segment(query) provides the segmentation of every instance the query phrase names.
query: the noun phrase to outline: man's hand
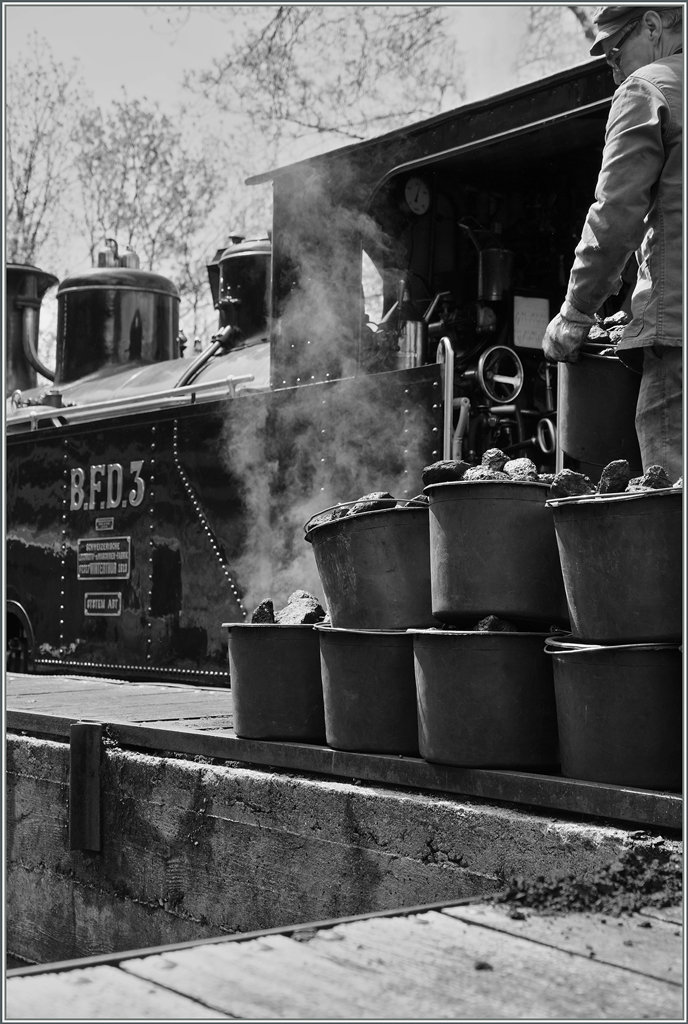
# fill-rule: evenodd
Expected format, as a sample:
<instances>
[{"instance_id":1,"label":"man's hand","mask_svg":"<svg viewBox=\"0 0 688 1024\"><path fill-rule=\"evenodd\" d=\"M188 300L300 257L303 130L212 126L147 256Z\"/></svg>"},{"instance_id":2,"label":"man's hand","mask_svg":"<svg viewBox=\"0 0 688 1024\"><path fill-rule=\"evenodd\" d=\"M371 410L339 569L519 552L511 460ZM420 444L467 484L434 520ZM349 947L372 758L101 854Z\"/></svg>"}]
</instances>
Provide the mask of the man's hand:
<instances>
[{"instance_id":1,"label":"man's hand","mask_svg":"<svg viewBox=\"0 0 688 1024\"><path fill-rule=\"evenodd\" d=\"M560 311L550 322L546 329L542 344L543 351L546 359L559 362L577 362L579 357L579 350L587 338L589 332L594 323L594 318L577 310L565 300Z\"/></svg>"}]
</instances>

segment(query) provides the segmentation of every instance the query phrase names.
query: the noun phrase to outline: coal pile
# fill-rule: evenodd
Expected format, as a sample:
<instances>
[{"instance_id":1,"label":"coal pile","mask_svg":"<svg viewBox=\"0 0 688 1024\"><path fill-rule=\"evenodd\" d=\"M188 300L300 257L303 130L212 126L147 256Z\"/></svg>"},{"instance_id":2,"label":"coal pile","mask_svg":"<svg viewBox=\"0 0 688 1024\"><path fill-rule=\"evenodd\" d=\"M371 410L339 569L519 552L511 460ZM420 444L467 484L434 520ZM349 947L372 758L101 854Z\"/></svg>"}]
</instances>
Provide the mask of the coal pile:
<instances>
[{"instance_id":1,"label":"coal pile","mask_svg":"<svg viewBox=\"0 0 688 1024\"><path fill-rule=\"evenodd\" d=\"M349 514L349 507L346 505L340 505L312 517L308 524L308 528L313 528L339 519L345 517Z\"/></svg>"},{"instance_id":2,"label":"coal pile","mask_svg":"<svg viewBox=\"0 0 688 1024\"><path fill-rule=\"evenodd\" d=\"M469 463L459 460L442 460L425 467L422 471L422 481L425 486L436 483L457 481L462 479L466 471L471 468Z\"/></svg>"},{"instance_id":3,"label":"coal pile","mask_svg":"<svg viewBox=\"0 0 688 1024\"><path fill-rule=\"evenodd\" d=\"M616 347L623 338L625 326L629 323L631 318L629 314L623 311L619 311L615 314L605 318L595 317L596 322L589 331L587 341L592 344L609 346L600 351L599 355L616 355Z\"/></svg>"},{"instance_id":4,"label":"coal pile","mask_svg":"<svg viewBox=\"0 0 688 1024\"><path fill-rule=\"evenodd\" d=\"M586 475L567 469L563 469L554 477L547 495L552 498L578 497L595 494L597 490L594 484Z\"/></svg>"},{"instance_id":5,"label":"coal pile","mask_svg":"<svg viewBox=\"0 0 688 1024\"><path fill-rule=\"evenodd\" d=\"M475 631L488 632L518 632L518 628L513 624L494 615L488 615L479 621L473 628Z\"/></svg>"},{"instance_id":6,"label":"coal pile","mask_svg":"<svg viewBox=\"0 0 688 1024\"><path fill-rule=\"evenodd\" d=\"M540 876L533 880L516 877L509 881L506 891L494 898L494 903L507 904L514 908L514 916L521 909L531 909L546 915L588 911L616 916L649 907L664 907L680 904L682 897L682 856L661 838L641 839L617 859L601 868L590 878L583 880L572 874L560 878Z\"/></svg>"},{"instance_id":7,"label":"coal pile","mask_svg":"<svg viewBox=\"0 0 688 1024\"><path fill-rule=\"evenodd\" d=\"M638 491L669 488L673 486L671 481L662 467L658 465L654 465L649 467L643 475L629 480L626 490L631 492Z\"/></svg>"},{"instance_id":8,"label":"coal pile","mask_svg":"<svg viewBox=\"0 0 688 1024\"><path fill-rule=\"evenodd\" d=\"M254 624L271 624L275 622L274 607L272 600L266 599L258 605L252 614L251 621Z\"/></svg>"},{"instance_id":9,"label":"coal pile","mask_svg":"<svg viewBox=\"0 0 688 1024\"><path fill-rule=\"evenodd\" d=\"M557 474L552 482L548 496L552 498L575 497L597 494L630 493L682 487L682 480L673 484L663 468L658 465L650 466L641 477L630 478L630 466L626 460L615 460L607 465L602 472L599 484L595 487L586 475L566 469Z\"/></svg>"},{"instance_id":10,"label":"coal pile","mask_svg":"<svg viewBox=\"0 0 688 1024\"><path fill-rule=\"evenodd\" d=\"M615 460L608 464L602 472L598 488L600 494L615 493L622 492L626 490L630 481L630 468L627 460Z\"/></svg>"},{"instance_id":11,"label":"coal pile","mask_svg":"<svg viewBox=\"0 0 688 1024\"><path fill-rule=\"evenodd\" d=\"M517 633L522 632L538 632L554 634L562 632L559 627L553 626L547 628L541 624L532 622L516 624L493 614L489 614L476 623L467 624L445 623L438 627L431 627L431 630L463 632Z\"/></svg>"},{"instance_id":12,"label":"coal pile","mask_svg":"<svg viewBox=\"0 0 688 1024\"><path fill-rule=\"evenodd\" d=\"M376 511L382 509L395 507L396 503L396 499L389 492L379 491L362 496L352 507L349 514L353 515L364 512Z\"/></svg>"},{"instance_id":13,"label":"coal pile","mask_svg":"<svg viewBox=\"0 0 688 1024\"><path fill-rule=\"evenodd\" d=\"M539 481L539 476L536 465L529 458L518 458L520 459L509 460L505 463L503 470L510 480L518 480Z\"/></svg>"},{"instance_id":14,"label":"coal pile","mask_svg":"<svg viewBox=\"0 0 688 1024\"><path fill-rule=\"evenodd\" d=\"M316 514L307 523L305 529L306 533L315 528L340 519L374 511L395 508L417 507L429 504L429 498L423 494L418 495L410 499L397 499L390 493L383 490L366 494L353 501L343 502L332 508Z\"/></svg>"},{"instance_id":15,"label":"coal pile","mask_svg":"<svg viewBox=\"0 0 688 1024\"><path fill-rule=\"evenodd\" d=\"M251 618L251 624L302 625L320 623L326 618L325 610L316 598L305 590L297 590L289 596L286 607L274 613L274 606L272 600L266 599L259 604L254 611Z\"/></svg>"},{"instance_id":16,"label":"coal pile","mask_svg":"<svg viewBox=\"0 0 688 1024\"><path fill-rule=\"evenodd\" d=\"M507 455L499 449L495 448L486 451L482 457L481 464L489 469L499 472L504 470L506 463L510 461Z\"/></svg>"},{"instance_id":17,"label":"coal pile","mask_svg":"<svg viewBox=\"0 0 688 1024\"><path fill-rule=\"evenodd\" d=\"M625 460L615 460L604 467L599 484L595 485L586 475L567 468L556 474L548 473L539 473L534 462L525 457L510 459L501 449L493 448L485 452L479 466L472 466L460 460L440 461L425 467L422 472L423 485L445 482L500 481L549 483L548 498L584 497L590 495L645 491L675 487L682 487L682 479L673 485L662 466L650 466L642 477L631 478L629 463Z\"/></svg>"},{"instance_id":18,"label":"coal pile","mask_svg":"<svg viewBox=\"0 0 688 1024\"><path fill-rule=\"evenodd\" d=\"M482 466L472 467L467 470L464 475L463 480L467 482L469 481L490 480L508 480L510 479L506 473L500 470L494 469L488 466Z\"/></svg>"}]
</instances>

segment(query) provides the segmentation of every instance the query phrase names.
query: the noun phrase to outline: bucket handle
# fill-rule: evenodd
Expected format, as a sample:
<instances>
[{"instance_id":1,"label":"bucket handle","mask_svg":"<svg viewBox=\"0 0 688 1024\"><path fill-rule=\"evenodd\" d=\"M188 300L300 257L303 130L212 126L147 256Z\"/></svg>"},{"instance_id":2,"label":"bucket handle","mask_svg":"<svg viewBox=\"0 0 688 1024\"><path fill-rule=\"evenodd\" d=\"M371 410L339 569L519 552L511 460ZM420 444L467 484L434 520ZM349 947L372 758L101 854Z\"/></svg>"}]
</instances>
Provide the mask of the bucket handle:
<instances>
[{"instance_id":1,"label":"bucket handle","mask_svg":"<svg viewBox=\"0 0 688 1024\"><path fill-rule=\"evenodd\" d=\"M605 494L598 493L586 495L561 498L549 498L546 503L546 507L555 508L565 505L577 503L584 504L598 503L602 502L607 503L635 500L646 496L676 494L682 494L683 488L674 486L670 488L647 489L642 491L622 492L616 492Z\"/></svg>"},{"instance_id":2,"label":"bucket handle","mask_svg":"<svg viewBox=\"0 0 688 1024\"><path fill-rule=\"evenodd\" d=\"M575 653L598 652L602 650L616 651L624 649L646 649L650 648L656 650L677 649L681 650L681 645L674 643L620 644L616 645L598 644L581 644L569 641L558 641L548 638L545 643L545 654L556 654L561 655Z\"/></svg>"}]
</instances>

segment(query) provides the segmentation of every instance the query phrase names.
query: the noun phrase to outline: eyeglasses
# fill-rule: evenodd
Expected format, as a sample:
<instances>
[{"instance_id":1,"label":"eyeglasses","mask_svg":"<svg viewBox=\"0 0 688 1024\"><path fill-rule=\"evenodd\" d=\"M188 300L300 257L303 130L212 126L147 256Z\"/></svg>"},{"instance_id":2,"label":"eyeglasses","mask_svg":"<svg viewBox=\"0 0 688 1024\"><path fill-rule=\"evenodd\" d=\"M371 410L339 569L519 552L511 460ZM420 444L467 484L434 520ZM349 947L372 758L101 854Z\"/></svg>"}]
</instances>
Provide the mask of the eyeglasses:
<instances>
[{"instance_id":1,"label":"eyeglasses","mask_svg":"<svg viewBox=\"0 0 688 1024\"><path fill-rule=\"evenodd\" d=\"M636 25L643 19L635 18L630 22L614 47L609 52L606 56L606 61L610 66L618 68L618 62L621 50L624 44L635 29Z\"/></svg>"}]
</instances>

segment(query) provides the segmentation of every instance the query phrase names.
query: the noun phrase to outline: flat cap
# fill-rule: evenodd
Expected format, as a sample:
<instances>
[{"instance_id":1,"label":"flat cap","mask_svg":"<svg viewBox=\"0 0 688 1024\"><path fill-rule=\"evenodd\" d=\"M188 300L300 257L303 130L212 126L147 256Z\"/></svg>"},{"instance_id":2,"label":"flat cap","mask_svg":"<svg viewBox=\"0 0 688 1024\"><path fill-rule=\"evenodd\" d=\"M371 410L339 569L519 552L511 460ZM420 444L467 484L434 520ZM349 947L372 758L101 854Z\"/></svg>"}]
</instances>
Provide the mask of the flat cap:
<instances>
[{"instance_id":1,"label":"flat cap","mask_svg":"<svg viewBox=\"0 0 688 1024\"><path fill-rule=\"evenodd\" d=\"M597 31L596 37L590 52L593 56L603 54L602 42L612 37L618 33L631 21L641 17L648 11L658 9L653 7L634 5L614 5L598 7L593 14L592 19Z\"/></svg>"}]
</instances>

